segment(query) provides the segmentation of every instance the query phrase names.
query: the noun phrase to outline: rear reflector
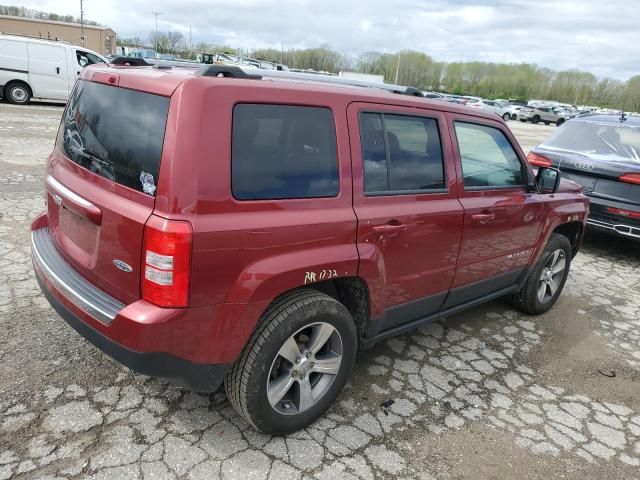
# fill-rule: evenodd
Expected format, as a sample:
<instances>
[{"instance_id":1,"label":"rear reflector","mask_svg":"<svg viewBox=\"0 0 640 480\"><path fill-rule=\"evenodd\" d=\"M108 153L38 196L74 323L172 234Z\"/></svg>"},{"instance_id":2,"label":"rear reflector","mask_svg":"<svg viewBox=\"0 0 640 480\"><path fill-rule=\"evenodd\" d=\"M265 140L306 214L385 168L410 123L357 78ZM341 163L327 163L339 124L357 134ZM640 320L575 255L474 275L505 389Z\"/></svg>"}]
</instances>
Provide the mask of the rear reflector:
<instances>
[{"instance_id":1,"label":"rear reflector","mask_svg":"<svg viewBox=\"0 0 640 480\"><path fill-rule=\"evenodd\" d=\"M640 212L635 212L627 210L610 207L608 207L606 212L613 214L622 216L635 219L640 219Z\"/></svg>"},{"instance_id":2,"label":"rear reflector","mask_svg":"<svg viewBox=\"0 0 640 480\"><path fill-rule=\"evenodd\" d=\"M552 167L552 161L548 158L541 155L531 152L527 156L527 160L530 165L541 167Z\"/></svg>"},{"instance_id":3,"label":"rear reflector","mask_svg":"<svg viewBox=\"0 0 640 480\"><path fill-rule=\"evenodd\" d=\"M625 174L624 174L620 177L620 181L628 183L636 184L640 184L640 173L627 173Z\"/></svg>"},{"instance_id":4,"label":"rear reflector","mask_svg":"<svg viewBox=\"0 0 640 480\"><path fill-rule=\"evenodd\" d=\"M152 215L146 223L144 232L143 261L142 298L161 307L188 307L192 235L192 229L190 223L183 221L173 221Z\"/></svg>"}]
</instances>

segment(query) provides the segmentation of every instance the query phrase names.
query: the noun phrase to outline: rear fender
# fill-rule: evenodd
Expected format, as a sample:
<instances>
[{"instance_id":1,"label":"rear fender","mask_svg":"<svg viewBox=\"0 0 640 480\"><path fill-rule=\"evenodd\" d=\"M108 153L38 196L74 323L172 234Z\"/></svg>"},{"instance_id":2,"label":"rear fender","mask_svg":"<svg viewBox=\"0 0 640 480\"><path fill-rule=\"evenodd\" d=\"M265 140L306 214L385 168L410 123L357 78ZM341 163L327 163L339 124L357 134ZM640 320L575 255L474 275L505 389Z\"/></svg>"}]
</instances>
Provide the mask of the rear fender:
<instances>
[{"instance_id":1,"label":"rear fender","mask_svg":"<svg viewBox=\"0 0 640 480\"><path fill-rule=\"evenodd\" d=\"M271 301L283 293L304 286L310 286L315 283L345 276L355 276L358 268L358 257L355 244L324 247L287 253L262 259L247 266L238 277L235 283L229 292L225 301L231 303L249 303Z\"/></svg>"}]
</instances>

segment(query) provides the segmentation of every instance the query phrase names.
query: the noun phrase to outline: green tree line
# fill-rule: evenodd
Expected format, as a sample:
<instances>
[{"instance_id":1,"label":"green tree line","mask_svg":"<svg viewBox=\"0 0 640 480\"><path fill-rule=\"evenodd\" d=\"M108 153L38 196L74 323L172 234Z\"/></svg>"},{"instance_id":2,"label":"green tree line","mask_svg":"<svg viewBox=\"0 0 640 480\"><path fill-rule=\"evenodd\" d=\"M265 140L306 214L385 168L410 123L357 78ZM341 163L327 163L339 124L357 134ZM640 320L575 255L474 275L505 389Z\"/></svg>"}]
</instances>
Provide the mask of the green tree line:
<instances>
[{"instance_id":1,"label":"green tree line","mask_svg":"<svg viewBox=\"0 0 640 480\"><path fill-rule=\"evenodd\" d=\"M463 95L470 95L488 98L527 100L533 99L552 100L575 105L591 105L640 112L640 74L625 81L597 77L591 73L577 70L555 71L532 64L506 64L483 62L439 62L422 52L405 50L396 53L366 52L355 58L346 56L327 45L313 48L284 50L269 48L249 51L243 50L243 54L257 59L286 64L289 68L306 69L334 73L344 70L383 75L386 83L396 83L423 89ZM189 50L182 39L173 51L185 58L195 58L196 54L218 52L238 54L238 49L228 46L199 43ZM134 42L122 38L123 44L139 44L140 38Z\"/></svg>"},{"instance_id":2,"label":"green tree line","mask_svg":"<svg viewBox=\"0 0 640 480\"><path fill-rule=\"evenodd\" d=\"M281 55L284 63L291 68L310 68L335 73L347 69L365 73L383 75L386 83L397 83L422 89L491 98L516 99L520 100L539 99L551 100L577 105L592 105L640 112L640 74L625 82L608 78L598 78L591 73L575 70L555 71L532 64L505 64L481 62L440 62L421 52L406 50L396 53L365 52L355 59L350 59L326 46L312 49L280 51L276 49L262 49L251 52L255 57L280 63Z\"/></svg>"}]
</instances>

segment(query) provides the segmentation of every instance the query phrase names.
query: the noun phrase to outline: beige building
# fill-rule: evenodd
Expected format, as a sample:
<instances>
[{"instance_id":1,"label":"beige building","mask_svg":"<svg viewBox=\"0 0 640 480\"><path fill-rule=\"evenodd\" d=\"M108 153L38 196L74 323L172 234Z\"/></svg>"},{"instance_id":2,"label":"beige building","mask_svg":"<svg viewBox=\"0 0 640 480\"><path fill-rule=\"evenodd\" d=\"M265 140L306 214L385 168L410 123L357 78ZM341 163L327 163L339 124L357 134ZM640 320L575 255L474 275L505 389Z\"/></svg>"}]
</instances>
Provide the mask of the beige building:
<instances>
[{"instance_id":1,"label":"beige building","mask_svg":"<svg viewBox=\"0 0 640 480\"><path fill-rule=\"evenodd\" d=\"M7 33L30 36L45 39L62 40L78 46L82 46L81 24L12 16L0 15L0 33ZM92 25L84 25L85 47L104 55L115 54L116 50L116 34L111 28Z\"/></svg>"}]
</instances>

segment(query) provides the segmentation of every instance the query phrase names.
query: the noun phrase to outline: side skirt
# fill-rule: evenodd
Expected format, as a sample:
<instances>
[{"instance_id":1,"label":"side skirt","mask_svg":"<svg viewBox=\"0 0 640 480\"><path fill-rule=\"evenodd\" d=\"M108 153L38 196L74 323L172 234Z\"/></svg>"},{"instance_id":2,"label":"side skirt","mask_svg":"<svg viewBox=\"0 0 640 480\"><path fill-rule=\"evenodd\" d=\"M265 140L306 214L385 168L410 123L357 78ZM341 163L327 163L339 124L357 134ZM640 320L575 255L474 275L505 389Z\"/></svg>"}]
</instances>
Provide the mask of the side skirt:
<instances>
[{"instance_id":1,"label":"side skirt","mask_svg":"<svg viewBox=\"0 0 640 480\"><path fill-rule=\"evenodd\" d=\"M505 287L500 289L473 299L422 317L400 325L385 329L362 340L361 347L364 349L369 348L382 340L414 330L426 324L455 314L509 294L516 292L522 288L528 276L528 269L524 269L513 273L517 273L517 281ZM470 286L465 286L455 290L471 290L475 288L475 283ZM371 319L371 325L379 325L384 316L379 319ZM454 289L449 295L455 291ZM445 305L449 302L445 301Z\"/></svg>"}]
</instances>

